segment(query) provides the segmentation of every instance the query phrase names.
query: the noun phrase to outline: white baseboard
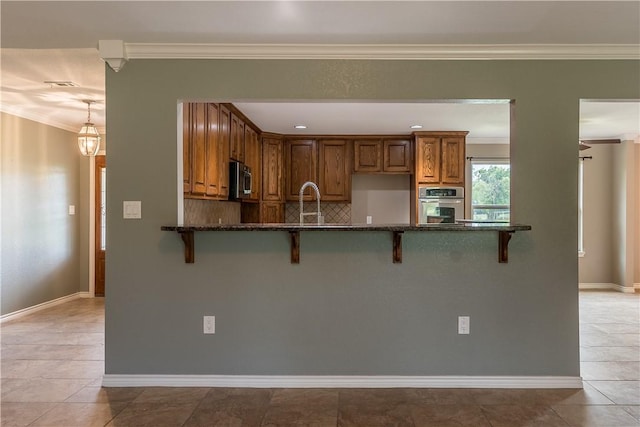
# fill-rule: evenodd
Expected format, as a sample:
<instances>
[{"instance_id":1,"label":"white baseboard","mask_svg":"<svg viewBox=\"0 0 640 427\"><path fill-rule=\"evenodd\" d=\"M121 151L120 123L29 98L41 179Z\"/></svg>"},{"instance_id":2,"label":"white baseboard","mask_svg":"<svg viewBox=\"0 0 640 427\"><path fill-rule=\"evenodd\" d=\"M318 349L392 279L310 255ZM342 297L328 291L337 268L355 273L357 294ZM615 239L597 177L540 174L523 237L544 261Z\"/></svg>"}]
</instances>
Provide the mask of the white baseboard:
<instances>
[{"instance_id":1,"label":"white baseboard","mask_svg":"<svg viewBox=\"0 0 640 427\"><path fill-rule=\"evenodd\" d=\"M634 293L636 289L640 290L640 286L635 283L633 288L619 285L614 283L579 283L579 290L612 290L625 293Z\"/></svg>"},{"instance_id":2,"label":"white baseboard","mask_svg":"<svg viewBox=\"0 0 640 427\"><path fill-rule=\"evenodd\" d=\"M549 376L273 376L269 375L261 376L227 375L124 375L106 374L103 378L102 386L107 387L236 387L259 388L567 388L578 389L583 387L581 377Z\"/></svg>"},{"instance_id":3,"label":"white baseboard","mask_svg":"<svg viewBox=\"0 0 640 427\"><path fill-rule=\"evenodd\" d=\"M15 319L49 308L80 298L89 298L90 296L88 292L78 292L73 294L62 297L19 310L0 316L0 323Z\"/></svg>"}]
</instances>

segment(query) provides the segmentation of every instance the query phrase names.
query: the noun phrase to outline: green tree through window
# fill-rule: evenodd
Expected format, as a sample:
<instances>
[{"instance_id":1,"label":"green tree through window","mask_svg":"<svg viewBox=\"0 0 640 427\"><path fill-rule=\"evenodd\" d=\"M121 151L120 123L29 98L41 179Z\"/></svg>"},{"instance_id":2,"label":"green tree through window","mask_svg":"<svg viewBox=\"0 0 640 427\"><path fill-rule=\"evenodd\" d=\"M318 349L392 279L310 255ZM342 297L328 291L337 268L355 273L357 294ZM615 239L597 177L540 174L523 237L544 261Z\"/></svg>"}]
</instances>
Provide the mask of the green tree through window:
<instances>
[{"instance_id":1,"label":"green tree through window","mask_svg":"<svg viewBox=\"0 0 640 427\"><path fill-rule=\"evenodd\" d=\"M510 217L510 164L501 164L473 163L472 168L472 219L482 221L509 221Z\"/></svg>"}]
</instances>

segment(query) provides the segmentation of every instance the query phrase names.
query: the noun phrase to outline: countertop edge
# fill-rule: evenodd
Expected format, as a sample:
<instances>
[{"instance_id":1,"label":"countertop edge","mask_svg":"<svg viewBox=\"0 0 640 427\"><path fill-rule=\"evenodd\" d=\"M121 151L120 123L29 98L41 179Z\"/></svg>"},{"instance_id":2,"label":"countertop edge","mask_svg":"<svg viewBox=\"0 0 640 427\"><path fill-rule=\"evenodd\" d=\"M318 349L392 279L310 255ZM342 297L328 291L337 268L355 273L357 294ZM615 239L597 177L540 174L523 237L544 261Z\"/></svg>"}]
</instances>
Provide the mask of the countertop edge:
<instances>
[{"instance_id":1,"label":"countertop edge","mask_svg":"<svg viewBox=\"0 0 640 427\"><path fill-rule=\"evenodd\" d=\"M161 230L166 231L184 232L205 231L285 231L289 232L310 231L378 231L401 232L421 232L444 231L466 232L483 231L504 231L508 232L523 231L527 231L532 229L531 225L516 224L477 223L449 224L409 225L396 225L392 224L386 225L372 225L368 224L358 225L341 225L337 224L317 225L279 224L260 224L248 223L246 224L228 224L174 225L167 225L161 226Z\"/></svg>"}]
</instances>

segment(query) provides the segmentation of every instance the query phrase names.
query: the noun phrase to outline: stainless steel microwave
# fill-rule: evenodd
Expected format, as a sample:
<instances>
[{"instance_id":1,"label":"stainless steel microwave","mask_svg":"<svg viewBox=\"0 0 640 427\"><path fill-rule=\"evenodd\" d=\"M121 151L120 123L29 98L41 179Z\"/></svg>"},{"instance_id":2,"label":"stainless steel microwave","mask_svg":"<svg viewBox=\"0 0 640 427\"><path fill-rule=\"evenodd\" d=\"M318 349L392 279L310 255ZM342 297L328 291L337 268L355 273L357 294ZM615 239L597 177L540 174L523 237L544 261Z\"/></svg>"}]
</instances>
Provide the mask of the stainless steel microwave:
<instances>
[{"instance_id":1,"label":"stainless steel microwave","mask_svg":"<svg viewBox=\"0 0 640 427\"><path fill-rule=\"evenodd\" d=\"M230 177L229 190L229 198L232 200L245 198L250 196L252 189L252 178L251 169L242 162L232 161L229 164Z\"/></svg>"}]
</instances>

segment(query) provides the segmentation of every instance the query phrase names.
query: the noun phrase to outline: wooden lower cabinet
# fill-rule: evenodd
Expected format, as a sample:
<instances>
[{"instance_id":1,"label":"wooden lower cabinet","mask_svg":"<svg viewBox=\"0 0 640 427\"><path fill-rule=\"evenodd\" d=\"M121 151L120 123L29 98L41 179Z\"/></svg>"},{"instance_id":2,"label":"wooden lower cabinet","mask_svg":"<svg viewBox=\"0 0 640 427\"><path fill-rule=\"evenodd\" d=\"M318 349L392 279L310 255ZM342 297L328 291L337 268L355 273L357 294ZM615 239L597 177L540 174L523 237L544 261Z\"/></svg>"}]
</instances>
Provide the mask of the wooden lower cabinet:
<instances>
[{"instance_id":1,"label":"wooden lower cabinet","mask_svg":"<svg viewBox=\"0 0 640 427\"><path fill-rule=\"evenodd\" d=\"M261 223L261 210L260 203L254 202L242 202L241 207L241 223Z\"/></svg>"},{"instance_id":2,"label":"wooden lower cabinet","mask_svg":"<svg viewBox=\"0 0 640 427\"><path fill-rule=\"evenodd\" d=\"M265 223L285 223L285 204L276 202L261 202L260 205L260 222Z\"/></svg>"}]
</instances>

